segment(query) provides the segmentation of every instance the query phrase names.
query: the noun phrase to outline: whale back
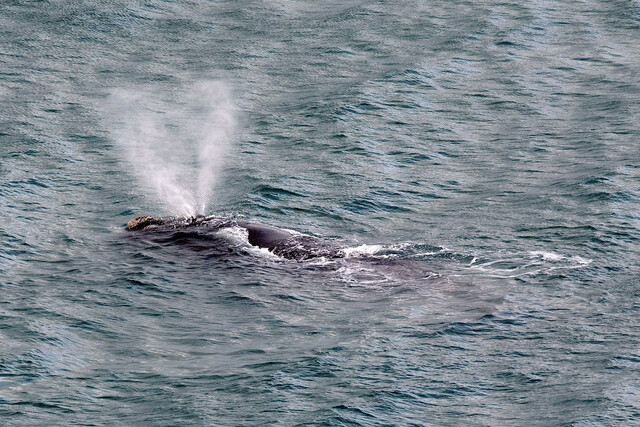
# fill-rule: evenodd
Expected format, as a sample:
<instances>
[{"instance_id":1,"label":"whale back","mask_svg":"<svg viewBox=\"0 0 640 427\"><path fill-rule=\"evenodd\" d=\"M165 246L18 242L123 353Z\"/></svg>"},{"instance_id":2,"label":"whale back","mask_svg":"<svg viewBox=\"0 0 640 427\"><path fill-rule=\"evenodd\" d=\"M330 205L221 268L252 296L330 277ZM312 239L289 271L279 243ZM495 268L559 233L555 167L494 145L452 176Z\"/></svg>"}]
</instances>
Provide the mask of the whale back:
<instances>
[{"instance_id":1,"label":"whale back","mask_svg":"<svg viewBox=\"0 0 640 427\"><path fill-rule=\"evenodd\" d=\"M242 221L237 221L237 224L248 231L248 240L251 245L263 248L273 249L278 245L293 237L293 234L287 231L273 227Z\"/></svg>"},{"instance_id":2,"label":"whale back","mask_svg":"<svg viewBox=\"0 0 640 427\"><path fill-rule=\"evenodd\" d=\"M148 236L157 235L164 244L185 244L200 248L206 245L216 247L216 237L209 232L231 227L239 227L247 230L249 244L260 248L264 248L279 256L290 259L302 260L320 257L333 258L343 258L346 254L337 243L311 236L294 233L282 229L246 221L214 216L207 217L201 215L194 217L164 218L156 218L149 216L138 217L129 221L126 227L127 231L144 233Z\"/></svg>"}]
</instances>

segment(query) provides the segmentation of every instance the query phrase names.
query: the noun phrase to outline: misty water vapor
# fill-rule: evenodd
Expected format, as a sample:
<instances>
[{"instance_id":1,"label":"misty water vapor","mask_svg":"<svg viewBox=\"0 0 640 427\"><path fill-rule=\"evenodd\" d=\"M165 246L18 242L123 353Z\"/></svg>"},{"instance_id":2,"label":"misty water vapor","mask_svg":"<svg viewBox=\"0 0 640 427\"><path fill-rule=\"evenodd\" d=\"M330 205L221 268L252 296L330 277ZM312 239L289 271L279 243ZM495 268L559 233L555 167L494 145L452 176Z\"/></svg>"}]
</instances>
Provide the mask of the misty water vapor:
<instances>
[{"instance_id":1,"label":"misty water vapor","mask_svg":"<svg viewBox=\"0 0 640 427\"><path fill-rule=\"evenodd\" d=\"M110 131L123 156L140 182L141 190L154 195L172 215L193 215L206 212L225 158L230 148L235 126L235 110L229 89L223 82L202 82L187 90L164 91L160 94L149 89L131 90L115 89L109 97L105 110Z\"/></svg>"}]
</instances>

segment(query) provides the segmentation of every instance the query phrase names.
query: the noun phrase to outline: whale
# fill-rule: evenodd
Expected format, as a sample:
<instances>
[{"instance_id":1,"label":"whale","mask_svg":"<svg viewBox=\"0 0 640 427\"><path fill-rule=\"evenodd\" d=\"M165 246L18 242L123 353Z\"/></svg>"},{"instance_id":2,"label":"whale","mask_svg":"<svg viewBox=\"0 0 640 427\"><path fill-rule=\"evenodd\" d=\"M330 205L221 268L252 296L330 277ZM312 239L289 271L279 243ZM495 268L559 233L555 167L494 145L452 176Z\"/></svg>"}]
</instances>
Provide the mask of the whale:
<instances>
[{"instance_id":1,"label":"whale","mask_svg":"<svg viewBox=\"0 0 640 427\"><path fill-rule=\"evenodd\" d=\"M212 215L210 216L198 215L190 217L182 217L158 218L150 216L139 216L128 221L125 228L128 232L163 234L179 233L192 239L202 239L206 233L219 231L226 228L236 228L246 232L248 243L252 246L265 249L280 257L295 260L304 260L321 257L330 258L345 258L345 253L337 242L297 233L279 228L248 221Z\"/></svg>"}]
</instances>

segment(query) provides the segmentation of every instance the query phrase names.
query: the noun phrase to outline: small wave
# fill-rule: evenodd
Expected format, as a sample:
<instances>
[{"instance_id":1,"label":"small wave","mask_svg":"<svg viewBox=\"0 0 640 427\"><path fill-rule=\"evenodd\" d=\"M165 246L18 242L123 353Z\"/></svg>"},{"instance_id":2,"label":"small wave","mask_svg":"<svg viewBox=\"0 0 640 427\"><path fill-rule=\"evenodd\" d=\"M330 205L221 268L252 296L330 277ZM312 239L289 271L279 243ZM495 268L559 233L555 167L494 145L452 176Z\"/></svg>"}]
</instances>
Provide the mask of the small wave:
<instances>
[{"instance_id":1,"label":"small wave","mask_svg":"<svg viewBox=\"0 0 640 427\"><path fill-rule=\"evenodd\" d=\"M575 255L571 256L559 254L554 252L537 250L539 251L530 251L525 254L519 255L515 254L507 257L483 261L478 262L476 258L469 265L469 269L485 272L499 277L512 278L542 274L555 274L559 271L563 271L581 268L591 264L592 260Z\"/></svg>"}]
</instances>

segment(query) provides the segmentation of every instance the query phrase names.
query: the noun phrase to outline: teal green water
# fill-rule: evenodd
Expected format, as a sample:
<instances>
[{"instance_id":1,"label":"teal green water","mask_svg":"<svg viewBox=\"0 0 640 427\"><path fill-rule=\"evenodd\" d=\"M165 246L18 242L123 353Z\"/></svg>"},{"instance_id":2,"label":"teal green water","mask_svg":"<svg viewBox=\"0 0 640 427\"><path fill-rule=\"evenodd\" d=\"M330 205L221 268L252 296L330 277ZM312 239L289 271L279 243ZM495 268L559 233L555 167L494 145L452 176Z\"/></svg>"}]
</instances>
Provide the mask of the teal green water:
<instances>
[{"instance_id":1,"label":"teal green water","mask_svg":"<svg viewBox=\"0 0 640 427\"><path fill-rule=\"evenodd\" d=\"M0 12L0 425L628 425L640 422L640 50L640 6L635 1L531 2L313 2L98 1L4 1ZM243 218L340 242L351 255L341 260L286 261L252 247L237 233L220 234L215 247L188 247L130 238L123 227L134 215L177 215L175 198L201 191L207 212ZM199 176L198 144L212 135L212 167ZM168 182L179 182L176 192L166 192Z\"/></svg>"}]
</instances>

